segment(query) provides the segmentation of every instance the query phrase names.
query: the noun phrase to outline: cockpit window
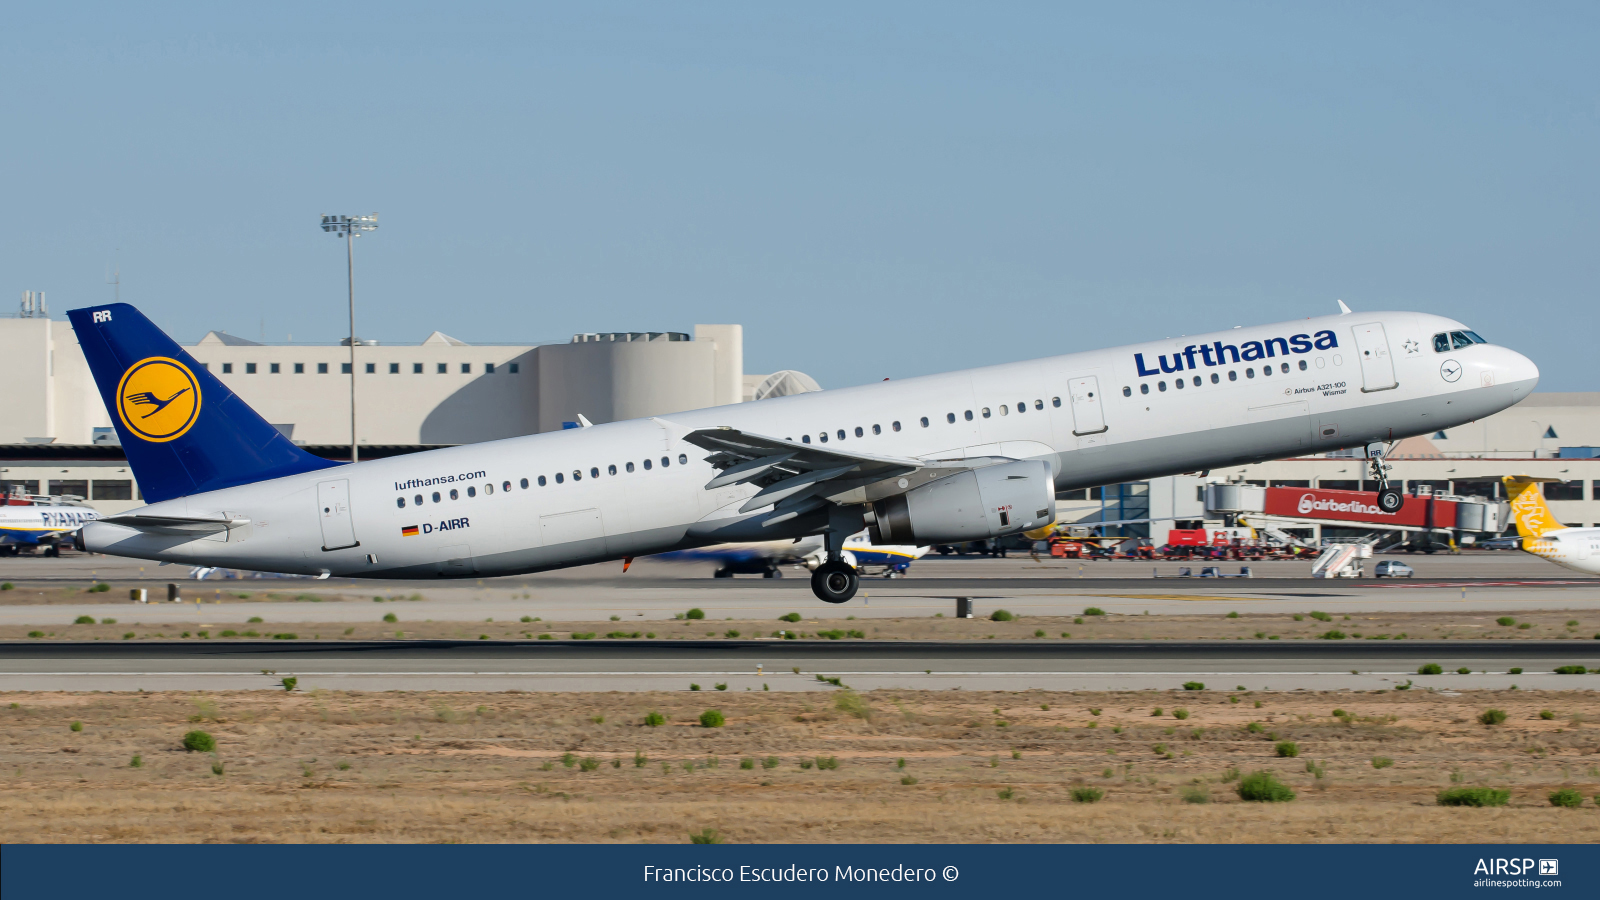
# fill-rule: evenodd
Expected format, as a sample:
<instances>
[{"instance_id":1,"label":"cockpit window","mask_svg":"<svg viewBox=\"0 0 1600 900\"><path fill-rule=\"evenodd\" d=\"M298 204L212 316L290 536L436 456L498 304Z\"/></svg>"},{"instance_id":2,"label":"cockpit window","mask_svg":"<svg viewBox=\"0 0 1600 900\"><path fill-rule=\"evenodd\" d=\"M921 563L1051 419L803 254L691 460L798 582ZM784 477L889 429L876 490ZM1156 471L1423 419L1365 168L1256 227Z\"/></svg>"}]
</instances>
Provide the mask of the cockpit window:
<instances>
[{"instance_id":1,"label":"cockpit window","mask_svg":"<svg viewBox=\"0 0 1600 900\"><path fill-rule=\"evenodd\" d=\"M1433 344L1436 352L1447 352L1454 349L1460 349L1475 344L1484 344L1489 343L1473 331L1455 331L1453 332L1436 334L1433 338Z\"/></svg>"}]
</instances>

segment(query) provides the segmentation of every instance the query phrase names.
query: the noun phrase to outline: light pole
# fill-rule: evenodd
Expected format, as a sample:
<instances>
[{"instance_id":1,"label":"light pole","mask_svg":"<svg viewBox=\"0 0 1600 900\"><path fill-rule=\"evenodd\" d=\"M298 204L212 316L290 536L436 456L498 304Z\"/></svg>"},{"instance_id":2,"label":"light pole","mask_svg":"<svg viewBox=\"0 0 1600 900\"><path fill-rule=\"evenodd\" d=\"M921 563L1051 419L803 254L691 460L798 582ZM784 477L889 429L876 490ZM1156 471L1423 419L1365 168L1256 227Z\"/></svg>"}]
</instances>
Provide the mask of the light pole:
<instances>
[{"instance_id":1,"label":"light pole","mask_svg":"<svg viewBox=\"0 0 1600 900\"><path fill-rule=\"evenodd\" d=\"M365 232L374 231L378 228L377 213L365 216L322 215L322 228L325 232L345 236L347 243L347 258L349 293L349 327L350 376L351 464L359 461L358 452L356 406L356 361L355 356L356 340L354 322L353 240Z\"/></svg>"}]
</instances>

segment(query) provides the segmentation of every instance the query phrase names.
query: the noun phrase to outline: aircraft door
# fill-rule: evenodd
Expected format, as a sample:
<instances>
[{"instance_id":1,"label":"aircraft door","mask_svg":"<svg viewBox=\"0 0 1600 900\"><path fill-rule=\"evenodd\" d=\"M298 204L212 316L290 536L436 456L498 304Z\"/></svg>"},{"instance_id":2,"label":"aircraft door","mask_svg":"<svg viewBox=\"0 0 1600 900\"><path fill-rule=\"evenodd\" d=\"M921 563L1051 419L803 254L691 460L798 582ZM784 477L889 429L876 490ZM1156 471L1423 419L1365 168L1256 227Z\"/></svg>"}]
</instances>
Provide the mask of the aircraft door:
<instances>
[{"instance_id":1,"label":"aircraft door","mask_svg":"<svg viewBox=\"0 0 1600 900\"><path fill-rule=\"evenodd\" d=\"M1397 382L1384 328L1380 322L1354 326L1354 333L1360 360L1363 382L1362 392L1373 392L1396 388Z\"/></svg>"},{"instance_id":2,"label":"aircraft door","mask_svg":"<svg viewBox=\"0 0 1600 900\"><path fill-rule=\"evenodd\" d=\"M1107 430L1103 414L1103 399L1099 390L1097 376L1086 376L1070 379L1069 392L1074 425L1072 432L1076 435L1098 434Z\"/></svg>"},{"instance_id":3,"label":"aircraft door","mask_svg":"<svg viewBox=\"0 0 1600 900\"><path fill-rule=\"evenodd\" d=\"M341 479L318 483L317 488L319 514L323 539L323 551L329 551L359 546L354 534L349 498L349 481Z\"/></svg>"}]
</instances>

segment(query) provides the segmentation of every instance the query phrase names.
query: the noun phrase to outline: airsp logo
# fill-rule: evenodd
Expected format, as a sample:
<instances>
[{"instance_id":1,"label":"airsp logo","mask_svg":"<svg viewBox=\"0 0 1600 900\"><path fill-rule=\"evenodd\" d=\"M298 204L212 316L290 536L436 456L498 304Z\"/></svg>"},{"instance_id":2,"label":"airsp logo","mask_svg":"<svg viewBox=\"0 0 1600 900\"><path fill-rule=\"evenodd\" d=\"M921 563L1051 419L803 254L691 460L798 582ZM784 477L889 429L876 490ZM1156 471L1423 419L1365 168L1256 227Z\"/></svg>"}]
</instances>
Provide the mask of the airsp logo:
<instances>
[{"instance_id":1,"label":"airsp logo","mask_svg":"<svg viewBox=\"0 0 1600 900\"><path fill-rule=\"evenodd\" d=\"M149 357L131 366L122 378L118 388L118 412L124 426L137 437L153 442L171 441L186 433L198 417L202 400L199 385L192 372L180 362L166 357Z\"/></svg>"}]
</instances>

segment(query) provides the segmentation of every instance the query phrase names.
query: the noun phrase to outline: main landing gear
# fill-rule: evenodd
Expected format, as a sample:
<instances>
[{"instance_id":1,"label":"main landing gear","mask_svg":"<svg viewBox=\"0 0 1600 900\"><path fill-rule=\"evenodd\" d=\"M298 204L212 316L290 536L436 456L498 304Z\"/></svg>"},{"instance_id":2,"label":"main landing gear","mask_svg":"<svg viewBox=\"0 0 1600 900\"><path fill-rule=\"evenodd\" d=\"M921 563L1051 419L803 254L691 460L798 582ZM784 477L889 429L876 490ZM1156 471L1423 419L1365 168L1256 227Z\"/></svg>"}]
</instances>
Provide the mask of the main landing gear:
<instances>
[{"instance_id":1,"label":"main landing gear","mask_svg":"<svg viewBox=\"0 0 1600 900\"><path fill-rule=\"evenodd\" d=\"M843 523L830 522L830 530L825 533L827 560L812 573L811 586L815 595L823 601L836 604L847 602L854 597L859 587L860 577L855 567L845 562L843 556L843 547L846 537L859 525L858 521L849 523L844 527L840 527Z\"/></svg>"},{"instance_id":2,"label":"main landing gear","mask_svg":"<svg viewBox=\"0 0 1600 900\"><path fill-rule=\"evenodd\" d=\"M1404 501L1403 493L1390 485L1387 474L1393 467L1383 461L1386 453L1385 445L1381 442L1374 442L1366 445L1366 454L1369 461L1372 478L1379 484L1378 505L1385 514L1395 514L1402 508Z\"/></svg>"}]
</instances>

